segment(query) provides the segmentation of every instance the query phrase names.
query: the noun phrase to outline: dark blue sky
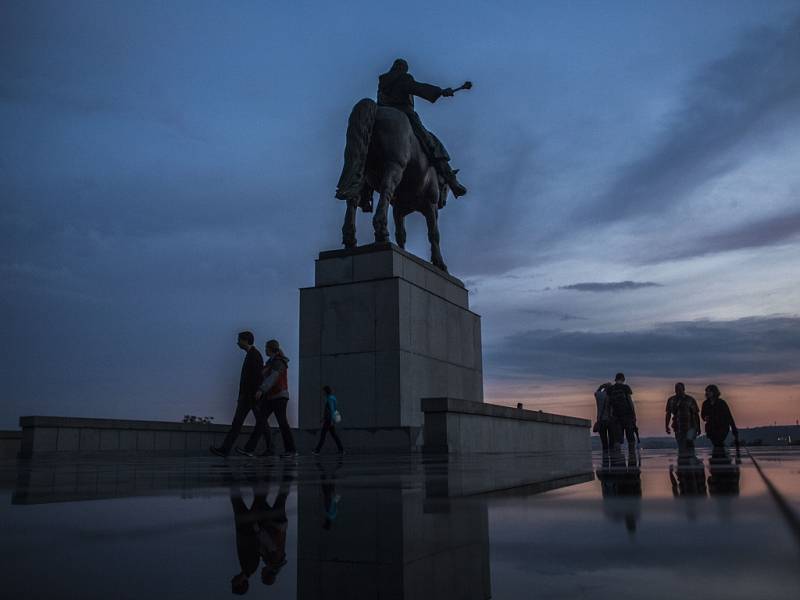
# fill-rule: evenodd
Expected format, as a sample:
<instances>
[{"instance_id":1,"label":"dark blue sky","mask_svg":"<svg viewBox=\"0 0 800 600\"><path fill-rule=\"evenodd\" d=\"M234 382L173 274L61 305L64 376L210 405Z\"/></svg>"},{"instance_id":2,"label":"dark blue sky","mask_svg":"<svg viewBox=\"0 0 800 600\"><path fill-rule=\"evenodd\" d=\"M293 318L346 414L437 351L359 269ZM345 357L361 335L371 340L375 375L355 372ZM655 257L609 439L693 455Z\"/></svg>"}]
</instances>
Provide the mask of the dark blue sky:
<instances>
[{"instance_id":1,"label":"dark blue sky","mask_svg":"<svg viewBox=\"0 0 800 600\"><path fill-rule=\"evenodd\" d=\"M487 400L524 402L550 410L583 414L592 402L584 388L625 367L655 415L674 378L723 383L753 422L792 419L800 412L800 377L791 359L800 349L798 258L800 226L800 5L776 0L765 2L377 2L4 2L0 11L0 267L3 394L0 427L12 427L23 413L177 419L187 412L229 420L241 356L233 344L236 330L252 327L260 341L277 336L296 358L298 288L312 284L316 252L338 247L343 206L333 199L349 109L359 98L374 95L377 77L398 55L407 58L417 79L447 86L474 80L474 90L418 109L424 121L446 142L471 194L450 203L441 217L444 256L452 272L470 283L473 308L483 315ZM424 224L419 216L409 221L410 250L427 258ZM369 240L369 220L360 217L361 241Z\"/></svg>"}]
</instances>

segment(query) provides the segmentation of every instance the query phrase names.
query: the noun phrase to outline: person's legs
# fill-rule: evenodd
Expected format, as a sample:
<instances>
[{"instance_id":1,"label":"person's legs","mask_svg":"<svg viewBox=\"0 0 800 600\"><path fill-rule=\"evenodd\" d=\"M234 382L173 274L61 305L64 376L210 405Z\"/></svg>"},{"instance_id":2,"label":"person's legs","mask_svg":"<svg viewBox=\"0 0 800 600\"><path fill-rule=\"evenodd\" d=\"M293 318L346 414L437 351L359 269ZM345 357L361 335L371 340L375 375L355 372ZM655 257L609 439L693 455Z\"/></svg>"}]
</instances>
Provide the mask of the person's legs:
<instances>
[{"instance_id":1,"label":"person's legs","mask_svg":"<svg viewBox=\"0 0 800 600\"><path fill-rule=\"evenodd\" d=\"M626 441L630 447L631 443L631 422L629 418L620 418L619 431L619 443L621 444Z\"/></svg>"},{"instance_id":2,"label":"person's legs","mask_svg":"<svg viewBox=\"0 0 800 600\"><path fill-rule=\"evenodd\" d=\"M618 418L612 418L609 422L608 426L609 428L609 445L612 450L616 450L621 442L622 433L620 424Z\"/></svg>"},{"instance_id":3,"label":"person's legs","mask_svg":"<svg viewBox=\"0 0 800 600\"><path fill-rule=\"evenodd\" d=\"M685 433L681 432L676 434L676 440L678 445L678 449L679 457L684 457L691 453L688 448L687 439Z\"/></svg>"},{"instance_id":4,"label":"person's legs","mask_svg":"<svg viewBox=\"0 0 800 600\"><path fill-rule=\"evenodd\" d=\"M236 411L230 428L220 448L224 453L229 453L237 439L241 430L244 421L251 409L251 404L246 399L240 399L237 404Z\"/></svg>"},{"instance_id":5,"label":"person's legs","mask_svg":"<svg viewBox=\"0 0 800 600\"><path fill-rule=\"evenodd\" d=\"M632 419L628 419L625 423L625 434L627 441L629 449L635 450L636 444L635 427L634 423Z\"/></svg>"},{"instance_id":6,"label":"person's legs","mask_svg":"<svg viewBox=\"0 0 800 600\"><path fill-rule=\"evenodd\" d=\"M290 453L296 452L296 450L293 438L286 414L286 410L288 403L288 398L278 398L273 401L273 408L281 433L285 452Z\"/></svg>"},{"instance_id":7,"label":"person's legs","mask_svg":"<svg viewBox=\"0 0 800 600\"><path fill-rule=\"evenodd\" d=\"M340 453L344 451L341 441L336 432L335 426L331 423L329 427L330 432L331 436L335 442Z\"/></svg>"},{"instance_id":8,"label":"person's legs","mask_svg":"<svg viewBox=\"0 0 800 600\"><path fill-rule=\"evenodd\" d=\"M265 410L264 405L267 403L262 399L261 401L257 402L253 408L253 415L254 413L256 423L253 431L244 447L245 450L252 453L257 447L261 435L263 434L267 441L267 449L269 449L269 440L267 420L264 418Z\"/></svg>"},{"instance_id":9,"label":"person's legs","mask_svg":"<svg viewBox=\"0 0 800 600\"><path fill-rule=\"evenodd\" d=\"M326 437L327 431L329 426L326 420L322 425L320 432L320 435L318 443L314 451L319 452L323 445Z\"/></svg>"},{"instance_id":10,"label":"person's legs","mask_svg":"<svg viewBox=\"0 0 800 600\"><path fill-rule=\"evenodd\" d=\"M610 440L610 434L608 422L602 421L598 425L598 433L602 447L603 451L606 452L609 450Z\"/></svg>"}]
</instances>

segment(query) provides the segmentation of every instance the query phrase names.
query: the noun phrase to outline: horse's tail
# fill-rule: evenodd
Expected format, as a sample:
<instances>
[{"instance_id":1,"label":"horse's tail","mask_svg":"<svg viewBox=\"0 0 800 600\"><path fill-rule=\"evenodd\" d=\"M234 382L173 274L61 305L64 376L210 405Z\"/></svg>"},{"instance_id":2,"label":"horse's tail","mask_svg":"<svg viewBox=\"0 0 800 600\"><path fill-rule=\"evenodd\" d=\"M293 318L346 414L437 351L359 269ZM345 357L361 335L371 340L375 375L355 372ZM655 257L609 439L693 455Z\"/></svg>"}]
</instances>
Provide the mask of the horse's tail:
<instances>
[{"instance_id":1,"label":"horse's tail","mask_svg":"<svg viewBox=\"0 0 800 600\"><path fill-rule=\"evenodd\" d=\"M364 184L365 170L369 146L377 110L377 104L369 98L364 98L355 105L350 115L347 128L344 166L337 187L336 198L353 201L362 205L362 191Z\"/></svg>"}]
</instances>

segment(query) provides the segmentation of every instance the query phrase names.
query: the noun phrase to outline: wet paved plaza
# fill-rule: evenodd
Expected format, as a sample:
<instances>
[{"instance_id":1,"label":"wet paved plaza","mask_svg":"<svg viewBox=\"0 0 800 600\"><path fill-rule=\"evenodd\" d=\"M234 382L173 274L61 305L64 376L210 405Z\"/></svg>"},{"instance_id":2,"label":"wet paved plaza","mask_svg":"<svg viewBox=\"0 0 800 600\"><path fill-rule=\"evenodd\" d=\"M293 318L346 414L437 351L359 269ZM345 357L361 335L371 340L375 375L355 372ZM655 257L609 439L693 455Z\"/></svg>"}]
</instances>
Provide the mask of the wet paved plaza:
<instances>
[{"instance_id":1,"label":"wet paved plaza","mask_svg":"<svg viewBox=\"0 0 800 600\"><path fill-rule=\"evenodd\" d=\"M800 533L795 516L800 509L800 451L764 448L752 451L764 478L747 451L718 456L700 450L696 458L680 459L671 451L643 450L640 458L536 455L412 456L302 456L291 463L273 459L161 458L12 461L0 462L3 597L16 598L224 598L235 590L250 597L298 599L559 598L791 598L800 590Z\"/></svg>"}]
</instances>

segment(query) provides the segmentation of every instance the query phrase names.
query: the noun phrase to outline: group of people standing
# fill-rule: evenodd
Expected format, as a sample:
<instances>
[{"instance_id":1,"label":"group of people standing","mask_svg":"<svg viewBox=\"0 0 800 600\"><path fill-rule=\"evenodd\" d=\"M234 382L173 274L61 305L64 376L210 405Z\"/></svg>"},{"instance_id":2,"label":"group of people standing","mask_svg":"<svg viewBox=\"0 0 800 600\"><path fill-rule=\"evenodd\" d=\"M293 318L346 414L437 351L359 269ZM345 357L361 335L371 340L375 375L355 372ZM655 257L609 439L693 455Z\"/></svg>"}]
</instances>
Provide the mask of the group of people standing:
<instances>
[{"instance_id":1,"label":"group of people standing","mask_svg":"<svg viewBox=\"0 0 800 600\"><path fill-rule=\"evenodd\" d=\"M666 404L665 429L667 434L674 433L680 453L693 453L695 440L701 433L701 419L705 426L706 435L715 448L724 447L728 435L731 431L738 446L738 430L728 404L721 396L718 386L712 384L705 387L705 400L699 409L696 400L685 392L685 385L679 381L675 386L675 394L668 399ZM635 406L632 398L633 392L630 386L625 383L625 375L617 372L614 383L603 383L596 391L597 419L593 429L599 435L604 452L619 449L623 442L627 441L629 451L634 452L638 441L638 430Z\"/></svg>"},{"instance_id":2,"label":"group of people standing","mask_svg":"<svg viewBox=\"0 0 800 600\"><path fill-rule=\"evenodd\" d=\"M626 439L631 452L635 451L638 435L635 406L632 399L633 391L625 382L625 376L621 372L616 374L614 383L607 382L600 385L595 393L595 397L597 405L597 419L593 429L599 435L604 452L620 447Z\"/></svg>"},{"instance_id":3,"label":"group of people standing","mask_svg":"<svg viewBox=\"0 0 800 600\"><path fill-rule=\"evenodd\" d=\"M277 340L271 339L265 343L266 363L256 346L254 334L250 331L241 331L237 337L237 346L246 353L241 372L236 410L229 430L221 446L210 446L210 452L218 456L227 457L233 449L245 420L251 411L255 418L255 427L244 447L235 446L235 451L244 456L253 457L261 437L265 438L266 448L261 456L273 456L268 418L274 414L278 424L284 446L281 458L290 458L298 455L287 417L287 409L289 401L288 372L289 361ZM326 396L319 442L313 453L318 454L327 433L331 433L341 455L345 452L335 429L335 423L339 414L335 397L331 388L326 385L323 389Z\"/></svg>"}]
</instances>

